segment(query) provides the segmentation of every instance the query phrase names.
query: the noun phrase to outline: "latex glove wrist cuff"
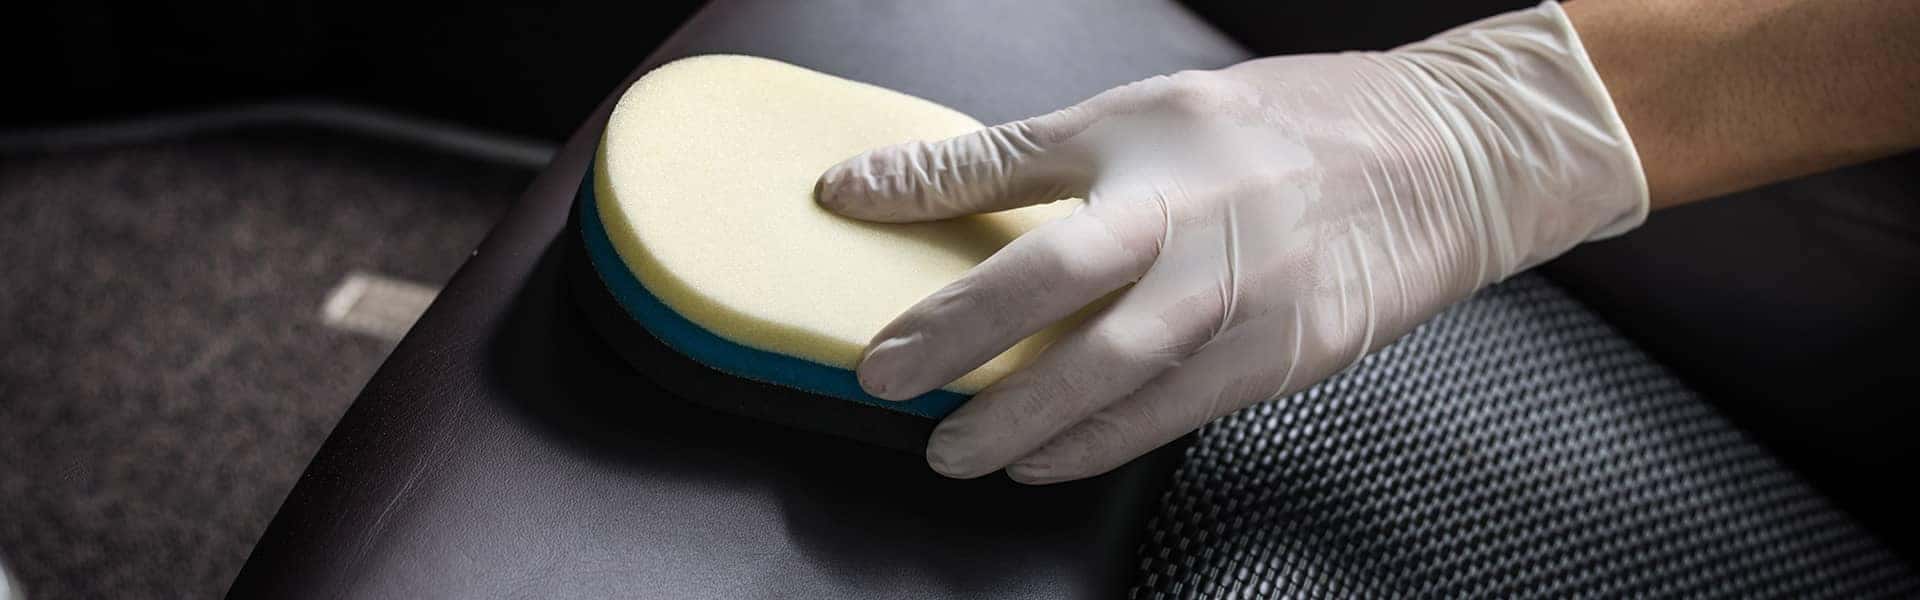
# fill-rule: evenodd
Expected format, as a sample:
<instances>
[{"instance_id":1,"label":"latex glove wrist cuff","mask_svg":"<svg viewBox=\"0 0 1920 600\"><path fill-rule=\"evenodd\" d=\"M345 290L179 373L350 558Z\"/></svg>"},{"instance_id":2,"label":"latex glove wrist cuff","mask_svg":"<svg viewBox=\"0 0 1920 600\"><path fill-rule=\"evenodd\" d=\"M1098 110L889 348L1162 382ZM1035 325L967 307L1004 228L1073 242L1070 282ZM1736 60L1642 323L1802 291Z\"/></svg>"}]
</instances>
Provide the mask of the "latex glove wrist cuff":
<instances>
[{"instance_id":1,"label":"latex glove wrist cuff","mask_svg":"<svg viewBox=\"0 0 1920 600\"><path fill-rule=\"evenodd\" d=\"M1387 53L1401 61L1405 77L1423 79L1409 88L1427 91L1431 118L1459 136L1464 177L1486 207L1488 237L1495 249L1495 271L1500 279L1548 260L1577 244L1619 235L1640 225L1648 214L1649 199L1644 172L1626 127L1563 9L1552 1L1531 9L1507 13L1466 25Z\"/></svg>"}]
</instances>

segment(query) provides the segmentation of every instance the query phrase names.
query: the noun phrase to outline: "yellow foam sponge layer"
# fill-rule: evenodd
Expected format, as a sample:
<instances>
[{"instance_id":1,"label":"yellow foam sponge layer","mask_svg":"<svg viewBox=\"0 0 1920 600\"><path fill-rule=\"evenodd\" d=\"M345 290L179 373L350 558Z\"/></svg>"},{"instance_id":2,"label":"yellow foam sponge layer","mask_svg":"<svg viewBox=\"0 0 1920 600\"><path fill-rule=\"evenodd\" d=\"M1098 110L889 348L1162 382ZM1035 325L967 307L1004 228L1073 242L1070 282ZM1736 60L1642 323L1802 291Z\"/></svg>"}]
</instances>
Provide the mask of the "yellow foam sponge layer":
<instances>
[{"instance_id":1,"label":"yellow foam sponge layer","mask_svg":"<svg viewBox=\"0 0 1920 600\"><path fill-rule=\"evenodd\" d=\"M1026 230L1070 212L1077 200L925 224L875 224L838 216L818 207L811 196L816 179L829 166L873 147L916 140L939 140L983 127L964 114L912 96L762 58L716 55L684 59L657 68L633 84L614 109L599 150L595 186L598 212L620 258L652 295L692 323L735 344L851 370L873 334L907 307L949 283ZM960 393L974 393L1027 362L1055 335L1051 329L1026 340L945 388Z\"/></svg>"}]
</instances>

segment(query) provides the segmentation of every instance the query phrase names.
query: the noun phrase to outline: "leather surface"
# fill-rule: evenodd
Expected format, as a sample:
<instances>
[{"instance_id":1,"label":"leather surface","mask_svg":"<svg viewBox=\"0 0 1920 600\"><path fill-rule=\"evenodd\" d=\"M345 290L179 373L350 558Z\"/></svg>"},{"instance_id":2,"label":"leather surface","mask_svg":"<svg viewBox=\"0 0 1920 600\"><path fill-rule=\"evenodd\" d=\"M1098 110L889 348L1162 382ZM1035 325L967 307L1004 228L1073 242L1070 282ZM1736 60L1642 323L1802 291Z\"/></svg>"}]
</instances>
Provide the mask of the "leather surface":
<instances>
[{"instance_id":1,"label":"leather surface","mask_svg":"<svg viewBox=\"0 0 1920 600\"><path fill-rule=\"evenodd\" d=\"M368 385L310 465L232 588L231 597L865 597L1114 597L1128 586L1143 511L1158 497L1172 453L1161 453L1103 479L1031 489L997 477L962 483L931 474L920 458L714 413L667 397L597 340L565 296L557 239L609 104L605 101L446 288ZM1120 10L1097 0L1039 3L719 2L704 9L635 72L684 55L712 52L757 54L927 97L991 122L1041 113L1126 81L1183 68L1213 68L1245 58L1242 52L1175 5L1144 1Z\"/></svg>"},{"instance_id":2,"label":"leather surface","mask_svg":"<svg viewBox=\"0 0 1920 600\"><path fill-rule=\"evenodd\" d=\"M713 596L1116 596L1129 582L1113 565L1145 569L1136 594L1187 596L1218 582L1238 582L1242 591L1413 589L1355 548L1396 546L1395 537L1368 537L1372 520L1344 520L1343 504L1294 504L1286 480L1242 468L1222 486L1192 484L1207 465L1234 465L1255 450L1287 451L1267 438L1220 446L1223 460L1207 462L1202 448L1189 453L1182 480L1206 502L1185 505L1179 490L1165 498L1149 557L1130 565L1139 506L1158 498L1151 464L1117 477L1037 492L998 479L966 483L937 480L912 458L695 409L666 399L584 329L581 316L564 308L555 242L604 104L459 275L362 395L296 488L232 591L233 597ZM642 67L703 51L758 54L932 98L992 123L1052 110L1115 84L1155 73L1233 63L1245 54L1175 6L1086 2L1028 3L721 2L702 11ZM1812 326L1841 319L1861 338L1913 289L1897 278L1913 265L1863 245L1803 263L1809 238L1777 236L1816 230L1886 231L1854 210L1795 217L1793 198L1897 197L1898 178L1815 180L1750 221L1687 208L1633 236L1580 252L1552 266L1553 273L1692 379L1702 372L1710 398L1757 365L1775 365ZM1844 352L1829 361L1847 386L1798 388L1804 415L1821 409L1824 389L1869 396L1900 381L1898 364L1844 362ZM1293 539L1306 559L1332 544L1342 578L1301 580L1244 548ZM1745 332L1731 363L1702 358L1715 331ZM1744 330L1738 322L1780 316L1740 308L1744 297L1789 287L1757 303L1796 318ZM1791 240L1757 263L1733 255L1755 239ZM1289 41L1288 28L1331 31L1331 20L1282 19L1269 33ZM1730 285L1696 300L1662 297L1661 289L1693 290L1721 277ZM1702 539L1761 539L1714 525ZM1224 564L1212 578L1190 579L1168 567L1209 569ZM1688 401L1687 423L1722 422ZM1884 261L1862 272L1843 268L1864 256ZM1729 241L1727 252L1699 252L1707 238ZM1775 566L1767 575L1807 581L1794 570ZM1791 277L1766 278L1768 266L1785 264ZM1821 290L1839 290L1855 300L1835 304ZM1643 269L1670 287L1641 285ZM1768 480L1793 480L1768 462ZM1848 532L1846 548L1873 546ZM1635 421L1601 420L1597 426L1628 427ZM1827 338L1816 349L1858 340ZM1558 560L1528 549L1527 560ZM1717 423L1713 439L1734 439ZM1670 252L1699 255L1674 262Z\"/></svg>"}]
</instances>

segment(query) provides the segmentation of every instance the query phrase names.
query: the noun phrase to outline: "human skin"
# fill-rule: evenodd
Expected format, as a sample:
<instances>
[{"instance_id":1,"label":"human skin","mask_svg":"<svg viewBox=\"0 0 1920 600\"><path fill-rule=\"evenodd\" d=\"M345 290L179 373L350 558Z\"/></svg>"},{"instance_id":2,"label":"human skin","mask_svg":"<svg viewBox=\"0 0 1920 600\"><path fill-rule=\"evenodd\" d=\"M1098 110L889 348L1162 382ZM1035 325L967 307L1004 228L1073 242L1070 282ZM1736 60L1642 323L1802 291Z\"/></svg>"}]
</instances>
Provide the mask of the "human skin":
<instances>
[{"instance_id":1,"label":"human skin","mask_svg":"<svg viewBox=\"0 0 1920 600\"><path fill-rule=\"evenodd\" d=\"M1920 145L1920 2L1905 0L1580 0L1563 5L1632 136L1647 177L1652 208L1656 210L1897 153Z\"/></svg>"}]
</instances>

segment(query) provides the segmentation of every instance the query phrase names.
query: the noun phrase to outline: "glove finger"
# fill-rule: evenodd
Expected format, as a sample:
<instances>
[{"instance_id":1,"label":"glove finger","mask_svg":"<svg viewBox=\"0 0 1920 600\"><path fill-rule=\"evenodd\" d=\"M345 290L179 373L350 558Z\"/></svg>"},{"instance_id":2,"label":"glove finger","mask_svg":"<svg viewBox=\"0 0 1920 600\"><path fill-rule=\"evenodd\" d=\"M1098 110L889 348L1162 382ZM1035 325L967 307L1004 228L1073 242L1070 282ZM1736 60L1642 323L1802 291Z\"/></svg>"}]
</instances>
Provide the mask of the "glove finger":
<instances>
[{"instance_id":1,"label":"glove finger","mask_svg":"<svg viewBox=\"0 0 1920 600\"><path fill-rule=\"evenodd\" d=\"M857 371L863 389L880 398L906 399L943 386L994 358L1021 340L1139 278L1155 260L1154 232L1161 230L1159 213L1082 210L1068 217L1044 225L1018 238L952 283L910 307L876 334Z\"/></svg>"},{"instance_id":2,"label":"glove finger","mask_svg":"<svg viewBox=\"0 0 1920 600\"><path fill-rule=\"evenodd\" d=\"M1048 441L1045 445L1006 468L1010 478L1025 484L1046 484L1087 478L1103 474L1195 430L1218 417L1272 397L1286 385L1286 368L1273 369L1272 361L1285 359L1233 339L1223 338L1198 352L1192 359L1166 371L1133 394L1087 417ZM1262 368L1249 370L1249 360L1263 360Z\"/></svg>"},{"instance_id":3,"label":"glove finger","mask_svg":"<svg viewBox=\"0 0 1920 600\"><path fill-rule=\"evenodd\" d=\"M995 471L1036 449L1062 431L1133 392L1207 342L1218 315L1201 307L1219 305L1218 299L1205 296L1219 291L1211 287L1184 298L1158 292L1145 281L1049 347L1035 362L982 392L947 418L937 427L928 444L928 462L938 471L954 477L974 477Z\"/></svg>"},{"instance_id":4,"label":"glove finger","mask_svg":"<svg viewBox=\"0 0 1920 600\"><path fill-rule=\"evenodd\" d=\"M829 210L858 219L883 222L910 222L942 219L1046 203L1084 194L1093 170L1081 158L1060 150L1056 142L1058 125L1074 109L1009 123L936 142L913 142L872 149L825 170L815 187L816 201Z\"/></svg>"}]
</instances>

